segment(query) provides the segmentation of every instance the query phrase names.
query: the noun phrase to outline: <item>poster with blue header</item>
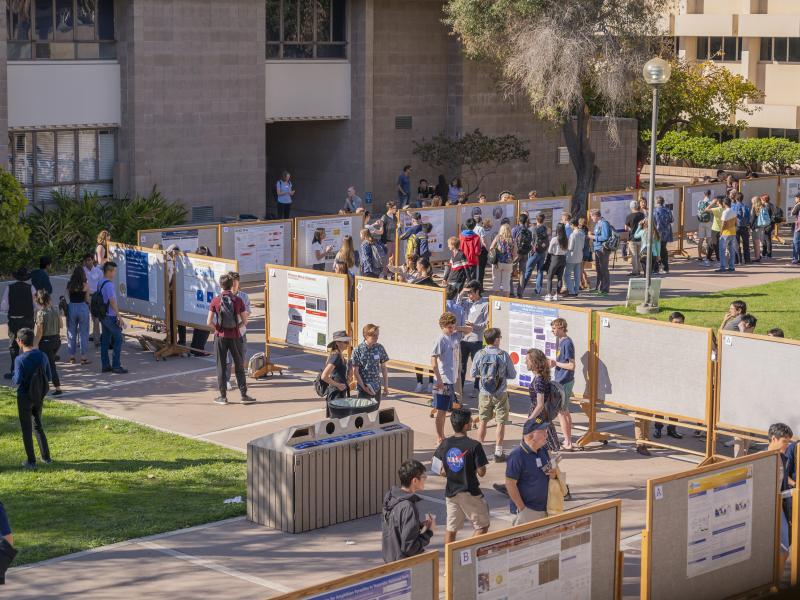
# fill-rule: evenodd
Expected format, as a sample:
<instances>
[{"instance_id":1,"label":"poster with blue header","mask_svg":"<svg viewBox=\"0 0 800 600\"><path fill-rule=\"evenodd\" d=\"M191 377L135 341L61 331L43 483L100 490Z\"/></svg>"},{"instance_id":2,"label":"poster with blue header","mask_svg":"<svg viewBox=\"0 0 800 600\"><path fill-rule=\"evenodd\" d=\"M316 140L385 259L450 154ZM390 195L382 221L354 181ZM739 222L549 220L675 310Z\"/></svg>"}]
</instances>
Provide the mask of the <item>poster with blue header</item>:
<instances>
[{"instance_id":1,"label":"poster with blue header","mask_svg":"<svg viewBox=\"0 0 800 600\"><path fill-rule=\"evenodd\" d=\"M398 572L375 578L310 597L307 600L412 600L412 574L410 568Z\"/></svg>"},{"instance_id":2,"label":"poster with blue header","mask_svg":"<svg viewBox=\"0 0 800 600\"><path fill-rule=\"evenodd\" d=\"M130 298L140 300L147 302L152 302L150 291L148 253L133 249L125 249L125 277L126 295Z\"/></svg>"}]
</instances>

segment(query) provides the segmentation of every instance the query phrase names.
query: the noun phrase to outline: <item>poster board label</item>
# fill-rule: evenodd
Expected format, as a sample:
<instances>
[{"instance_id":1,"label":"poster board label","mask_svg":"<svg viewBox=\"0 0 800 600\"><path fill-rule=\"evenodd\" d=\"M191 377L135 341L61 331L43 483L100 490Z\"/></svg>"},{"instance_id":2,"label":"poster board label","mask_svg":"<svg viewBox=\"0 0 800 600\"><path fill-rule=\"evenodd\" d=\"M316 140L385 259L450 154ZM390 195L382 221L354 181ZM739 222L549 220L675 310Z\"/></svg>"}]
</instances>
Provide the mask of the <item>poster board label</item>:
<instances>
[{"instance_id":1,"label":"poster board label","mask_svg":"<svg viewBox=\"0 0 800 600\"><path fill-rule=\"evenodd\" d=\"M635 306L639 305L645 302L646 278L632 278L628 280L628 287L626 301L626 307ZM661 278L651 278L651 304L657 308L659 305L661 282Z\"/></svg>"}]
</instances>

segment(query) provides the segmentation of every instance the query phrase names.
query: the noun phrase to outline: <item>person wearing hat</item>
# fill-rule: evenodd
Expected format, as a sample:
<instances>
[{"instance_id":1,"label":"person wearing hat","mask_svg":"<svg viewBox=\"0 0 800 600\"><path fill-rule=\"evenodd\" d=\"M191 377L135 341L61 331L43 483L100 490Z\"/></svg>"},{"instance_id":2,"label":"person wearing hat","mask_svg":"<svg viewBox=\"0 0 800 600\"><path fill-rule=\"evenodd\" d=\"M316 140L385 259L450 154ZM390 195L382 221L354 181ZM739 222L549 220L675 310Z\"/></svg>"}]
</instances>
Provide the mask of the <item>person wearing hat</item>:
<instances>
[{"instance_id":1,"label":"person wearing hat","mask_svg":"<svg viewBox=\"0 0 800 600\"><path fill-rule=\"evenodd\" d=\"M34 325L35 301L35 290L31 284L26 282L31 278L28 269L24 266L17 269L13 275L17 281L7 286L0 301L0 313L7 313L10 359L11 369L4 375L4 379L11 379L14 366L14 362L20 351L17 341L17 332L23 328L33 329Z\"/></svg>"},{"instance_id":2,"label":"person wearing hat","mask_svg":"<svg viewBox=\"0 0 800 600\"><path fill-rule=\"evenodd\" d=\"M326 402L333 399L349 397L350 390L347 381L347 364L344 358L344 352L347 348L351 340L345 331L337 331L332 334L331 340L327 346L329 353L325 366L321 374L320 379L328 385L328 390L326 396Z\"/></svg>"},{"instance_id":3,"label":"person wearing hat","mask_svg":"<svg viewBox=\"0 0 800 600\"><path fill-rule=\"evenodd\" d=\"M506 485L510 501L510 510L515 516L513 525L521 525L547 516L547 503L549 484L549 479L555 477L555 469L551 468L549 453L546 448L548 421L539 417L527 420L523 427L523 437L519 446L512 451L508 457L506 468Z\"/></svg>"},{"instance_id":4,"label":"person wearing hat","mask_svg":"<svg viewBox=\"0 0 800 600\"><path fill-rule=\"evenodd\" d=\"M641 241L634 238L634 233L636 232L640 222L645 218L645 214L640 210L638 201L630 201L630 212L625 221L625 231L628 232L628 247L631 258L631 272L627 275L637 277L640 275L640 266L639 257L641 249Z\"/></svg>"}]
</instances>

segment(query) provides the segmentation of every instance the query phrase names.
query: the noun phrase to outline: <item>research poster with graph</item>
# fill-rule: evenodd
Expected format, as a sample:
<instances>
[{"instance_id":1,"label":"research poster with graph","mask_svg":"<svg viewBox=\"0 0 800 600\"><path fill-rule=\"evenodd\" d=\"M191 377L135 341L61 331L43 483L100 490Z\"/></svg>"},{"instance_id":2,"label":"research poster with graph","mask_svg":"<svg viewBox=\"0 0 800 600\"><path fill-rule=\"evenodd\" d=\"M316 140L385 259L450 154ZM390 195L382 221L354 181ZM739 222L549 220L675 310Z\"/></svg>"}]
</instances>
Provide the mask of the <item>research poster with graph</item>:
<instances>
[{"instance_id":1,"label":"research poster with graph","mask_svg":"<svg viewBox=\"0 0 800 600\"><path fill-rule=\"evenodd\" d=\"M266 264L285 265L285 256L284 241L289 237L286 233L287 224L283 223L276 224L262 224L247 226L233 226L235 256L239 263L240 273L263 273Z\"/></svg>"},{"instance_id":2,"label":"research poster with graph","mask_svg":"<svg viewBox=\"0 0 800 600\"><path fill-rule=\"evenodd\" d=\"M220 277L230 271L231 267L229 263L195 257L182 256L179 259L183 268L183 308L188 321L192 323L205 323L211 302L215 296L221 293L221 288L219 283Z\"/></svg>"},{"instance_id":3,"label":"research poster with graph","mask_svg":"<svg viewBox=\"0 0 800 600\"><path fill-rule=\"evenodd\" d=\"M624 231L626 217L631 212L630 208L630 204L635 198L635 194L632 192L626 193L599 196L601 215L618 232Z\"/></svg>"},{"instance_id":4,"label":"research poster with graph","mask_svg":"<svg viewBox=\"0 0 800 600\"><path fill-rule=\"evenodd\" d=\"M312 244L316 230L321 231L321 244L323 248L331 247L325 258L326 261L332 261L341 246L344 236L351 234L353 217L327 217L320 219L311 219L298 221L305 228L306 236L305 260L307 265L312 265L320 262L316 257ZM358 248L361 240L353 239L354 247Z\"/></svg>"},{"instance_id":5,"label":"research poster with graph","mask_svg":"<svg viewBox=\"0 0 800 600\"><path fill-rule=\"evenodd\" d=\"M301 272L287 271L288 316L287 342L316 350L326 350L329 337L328 278L322 275Z\"/></svg>"},{"instance_id":6,"label":"research poster with graph","mask_svg":"<svg viewBox=\"0 0 800 600\"><path fill-rule=\"evenodd\" d=\"M506 540L478 547L475 552L476 568L476 587L478 600L529 600L533 598L560 600L591 600L592 550L591 546L592 528L592 517L585 517L570 523L559 524L545 529L528 532Z\"/></svg>"},{"instance_id":7,"label":"research poster with graph","mask_svg":"<svg viewBox=\"0 0 800 600\"><path fill-rule=\"evenodd\" d=\"M557 340L551 329L550 322L559 316L559 309L519 303L509 303L509 354L518 374L514 383L518 386L528 388L532 382L533 376L532 372L527 369L525 358L529 349L534 348L542 350L548 358L555 358L557 347Z\"/></svg>"},{"instance_id":8,"label":"research poster with graph","mask_svg":"<svg viewBox=\"0 0 800 600\"><path fill-rule=\"evenodd\" d=\"M431 231L428 235L428 242L429 248L432 253L443 251L446 247L446 237L445 228L444 209L442 210L428 210L420 213L423 223L430 223L432 227ZM400 214L400 225L404 228L412 226L412 216L404 212ZM405 250L401 240L401 255L405 256Z\"/></svg>"}]
</instances>

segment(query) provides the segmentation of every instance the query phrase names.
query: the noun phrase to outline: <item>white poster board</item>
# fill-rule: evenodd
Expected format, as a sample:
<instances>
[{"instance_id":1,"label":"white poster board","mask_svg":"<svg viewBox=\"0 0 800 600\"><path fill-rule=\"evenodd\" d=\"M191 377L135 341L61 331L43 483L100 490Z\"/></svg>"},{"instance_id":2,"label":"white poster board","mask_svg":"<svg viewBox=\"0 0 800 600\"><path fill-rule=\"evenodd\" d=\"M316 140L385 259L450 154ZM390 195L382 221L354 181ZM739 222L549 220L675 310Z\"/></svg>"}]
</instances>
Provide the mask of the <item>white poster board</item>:
<instances>
[{"instance_id":1,"label":"white poster board","mask_svg":"<svg viewBox=\"0 0 800 600\"><path fill-rule=\"evenodd\" d=\"M233 270L238 270L238 263L234 261L191 254L180 254L175 260L176 318L178 322L192 326L205 327L211 301L222 292L219 280L222 275Z\"/></svg>"},{"instance_id":2,"label":"white poster board","mask_svg":"<svg viewBox=\"0 0 800 600\"><path fill-rule=\"evenodd\" d=\"M518 375L514 381L517 386L528 388L531 384L534 376L532 372L527 369L525 357L530 348L536 348L543 351L548 358L554 359L557 348L557 339L552 332L551 322L559 316L558 308L512 302L508 305L509 317L509 330L507 334L509 338L509 353Z\"/></svg>"},{"instance_id":3,"label":"white poster board","mask_svg":"<svg viewBox=\"0 0 800 600\"><path fill-rule=\"evenodd\" d=\"M118 305L122 312L166 321L166 267L164 252L141 247L121 245L110 243L108 248L110 260L117 264L114 283Z\"/></svg>"},{"instance_id":4,"label":"white poster board","mask_svg":"<svg viewBox=\"0 0 800 600\"><path fill-rule=\"evenodd\" d=\"M561 216L564 212L569 212L571 203L571 196L526 200L519 200L519 209L520 213L525 212L528 214L530 223L535 223L536 216L541 212L545 215L545 224L549 232L553 230L553 226L560 222Z\"/></svg>"},{"instance_id":5,"label":"white poster board","mask_svg":"<svg viewBox=\"0 0 800 600\"><path fill-rule=\"evenodd\" d=\"M691 186L685 186L683 189L683 229L684 233L690 233L698 231L698 222L697 218L698 214L697 207L707 191L711 192L710 198L713 200L716 196L725 195L727 188L726 183L708 183Z\"/></svg>"},{"instance_id":6,"label":"white poster board","mask_svg":"<svg viewBox=\"0 0 800 600\"><path fill-rule=\"evenodd\" d=\"M412 224L412 216L415 212L419 212L421 217L422 223L430 223L432 227L431 231L428 235L428 244L432 257L447 250L447 233L445 227L445 213L446 207L429 209L422 211L411 211L411 213L403 212L399 214L399 223L402 228L410 227Z\"/></svg>"},{"instance_id":7,"label":"white poster board","mask_svg":"<svg viewBox=\"0 0 800 600\"><path fill-rule=\"evenodd\" d=\"M795 197L800 191L800 177L783 177L781 180L781 187L782 207L784 210L786 221L793 224L797 219L797 217L792 216L791 212L793 207L795 206Z\"/></svg>"},{"instance_id":8,"label":"white poster board","mask_svg":"<svg viewBox=\"0 0 800 600\"><path fill-rule=\"evenodd\" d=\"M630 204L636 197L636 192L632 191L613 194L598 194L597 197L599 199L601 214L617 232L623 232L627 216L631 213Z\"/></svg>"},{"instance_id":9,"label":"white poster board","mask_svg":"<svg viewBox=\"0 0 800 600\"><path fill-rule=\"evenodd\" d=\"M292 240L293 232L291 219L272 222L234 223L220 226L221 254L224 258L234 259L239 262L240 274L242 281L263 281L266 264L274 264L290 266L292 259Z\"/></svg>"},{"instance_id":10,"label":"white poster board","mask_svg":"<svg viewBox=\"0 0 800 600\"><path fill-rule=\"evenodd\" d=\"M218 225L199 225L195 227L185 226L156 230L143 230L138 232L138 241L140 246L147 247L152 247L156 244L161 244L163 250L174 244L183 252L194 253L201 246L206 246L214 256L219 255L218 238Z\"/></svg>"},{"instance_id":11,"label":"white poster board","mask_svg":"<svg viewBox=\"0 0 800 600\"><path fill-rule=\"evenodd\" d=\"M656 200L660 197L664 197L664 205L672 212L673 218L671 229L674 237L678 235L680 228L682 206L681 205L682 190L678 187L670 188L656 188L655 193ZM641 198L649 202L649 190L641 190Z\"/></svg>"},{"instance_id":12,"label":"white poster board","mask_svg":"<svg viewBox=\"0 0 800 600\"><path fill-rule=\"evenodd\" d=\"M312 245L317 229L321 232L321 238L322 249L330 247L330 251L326 255L324 261L328 270L332 267L334 257L341 247L344 237L349 234L353 240L354 249L358 251L360 244L359 232L363 224L363 219L360 215L356 216L336 216L296 219L297 232L296 245L296 267L310 268L319 262L316 257Z\"/></svg>"},{"instance_id":13,"label":"white poster board","mask_svg":"<svg viewBox=\"0 0 800 600\"><path fill-rule=\"evenodd\" d=\"M490 244L498 233L504 218L508 219L512 228L516 223L516 217L517 205L516 201L510 201L508 202L496 202L481 204L466 204L461 206L459 218L462 229L467 219L480 216L483 225L487 233L487 244Z\"/></svg>"},{"instance_id":14,"label":"white poster board","mask_svg":"<svg viewBox=\"0 0 800 600\"><path fill-rule=\"evenodd\" d=\"M325 350L330 336L329 326L328 289L328 280L326 276L303 272L289 271L287 275L287 291L289 311L286 342L317 350Z\"/></svg>"}]
</instances>

